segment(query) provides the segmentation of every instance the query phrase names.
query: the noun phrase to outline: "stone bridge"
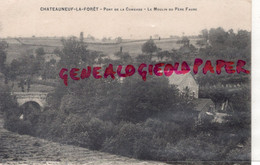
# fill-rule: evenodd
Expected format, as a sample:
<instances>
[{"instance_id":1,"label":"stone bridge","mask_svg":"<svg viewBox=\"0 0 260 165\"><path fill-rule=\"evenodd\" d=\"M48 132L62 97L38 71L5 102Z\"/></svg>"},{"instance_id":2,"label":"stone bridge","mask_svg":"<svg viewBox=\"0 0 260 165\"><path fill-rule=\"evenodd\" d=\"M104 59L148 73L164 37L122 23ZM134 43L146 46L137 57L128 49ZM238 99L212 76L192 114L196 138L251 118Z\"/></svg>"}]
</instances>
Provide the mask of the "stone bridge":
<instances>
[{"instance_id":1,"label":"stone bridge","mask_svg":"<svg viewBox=\"0 0 260 165\"><path fill-rule=\"evenodd\" d=\"M20 106L21 106L27 103L32 102L36 103L42 108L44 108L45 107L47 103L46 100L48 93L46 92L16 92L12 93L16 98L19 105Z\"/></svg>"}]
</instances>

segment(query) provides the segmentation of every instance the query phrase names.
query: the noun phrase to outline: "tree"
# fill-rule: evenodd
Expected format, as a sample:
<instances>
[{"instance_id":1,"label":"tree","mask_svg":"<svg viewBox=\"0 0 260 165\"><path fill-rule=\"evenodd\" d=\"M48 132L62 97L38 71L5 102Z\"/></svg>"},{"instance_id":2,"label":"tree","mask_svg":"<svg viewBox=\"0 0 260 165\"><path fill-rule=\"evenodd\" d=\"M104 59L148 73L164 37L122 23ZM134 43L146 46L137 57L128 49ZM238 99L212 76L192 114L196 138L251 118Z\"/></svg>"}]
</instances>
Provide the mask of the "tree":
<instances>
[{"instance_id":1,"label":"tree","mask_svg":"<svg viewBox=\"0 0 260 165\"><path fill-rule=\"evenodd\" d=\"M89 40L90 40L94 41L95 39L95 37L89 34L87 36L88 41Z\"/></svg>"},{"instance_id":2,"label":"tree","mask_svg":"<svg viewBox=\"0 0 260 165\"><path fill-rule=\"evenodd\" d=\"M20 87L22 92L25 92L24 88L25 82L24 78L23 80L22 78L18 84L18 87Z\"/></svg>"},{"instance_id":3,"label":"tree","mask_svg":"<svg viewBox=\"0 0 260 165\"><path fill-rule=\"evenodd\" d=\"M41 64L44 63L44 55L46 54L43 48L44 47L39 47L41 48L37 48L35 51L36 55L36 60L38 60Z\"/></svg>"},{"instance_id":4,"label":"tree","mask_svg":"<svg viewBox=\"0 0 260 165\"><path fill-rule=\"evenodd\" d=\"M39 47L41 48L37 48L35 51L36 55L35 61L36 62L32 63L32 67L36 69L37 67L37 72L40 72L38 71L43 70L44 65L45 61L44 55L46 54L43 47Z\"/></svg>"},{"instance_id":5,"label":"tree","mask_svg":"<svg viewBox=\"0 0 260 165\"><path fill-rule=\"evenodd\" d=\"M102 42L106 42L108 39L105 37L103 37L102 40Z\"/></svg>"},{"instance_id":6,"label":"tree","mask_svg":"<svg viewBox=\"0 0 260 165\"><path fill-rule=\"evenodd\" d=\"M19 74L22 75L27 76L25 75L30 76L31 76L35 74L39 73L39 72L41 69L41 65L40 65L38 60L32 55L29 55L27 54L18 59L18 62L16 66L13 67L19 67Z\"/></svg>"},{"instance_id":7,"label":"tree","mask_svg":"<svg viewBox=\"0 0 260 165\"><path fill-rule=\"evenodd\" d=\"M251 121L251 114L250 110L251 104L251 93L249 89L250 88L245 87L239 92L232 95L229 99L229 104L231 105L232 109L229 109L228 112L229 116L227 117L228 121L228 123L227 123L233 130L235 132L239 130L242 130L247 133L248 136L245 136L249 138Z\"/></svg>"},{"instance_id":8,"label":"tree","mask_svg":"<svg viewBox=\"0 0 260 165\"><path fill-rule=\"evenodd\" d=\"M149 40L142 45L142 52L148 54L152 55L154 52L157 52L158 48L152 39Z\"/></svg>"},{"instance_id":9,"label":"tree","mask_svg":"<svg viewBox=\"0 0 260 165\"><path fill-rule=\"evenodd\" d=\"M36 55L39 56L43 56L45 53L44 48L42 47L38 48L35 50Z\"/></svg>"},{"instance_id":10,"label":"tree","mask_svg":"<svg viewBox=\"0 0 260 165\"><path fill-rule=\"evenodd\" d=\"M43 79L55 79L57 74L58 74L57 63L55 59L51 59L50 61L46 62L44 62L41 68L41 72L40 73Z\"/></svg>"},{"instance_id":11,"label":"tree","mask_svg":"<svg viewBox=\"0 0 260 165\"><path fill-rule=\"evenodd\" d=\"M7 57L6 50L8 47L8 43L4 41L1 41L0 44L0 72L4 73L2 72L4 72L6 59Z\"/></svg>"},{"instance_id":12,"label":"tree","mask_svg":"<svg viewBox=\"0 0 260 165\"><path fill-rule=\"evenodd\" d=\"M72 37L66 40L64 39L62 40L63 48L61 51L56 51L58 52L61 59L60 58L59 65L60 67L69 68L78 67L82 65L89 64L93 65L94 61L96 57L91 56L91 55L90 51L87 50L87 46L83 43L79 42L75 37Z\"/></svg>"},{"instance_id":13,"label":"tree","mask_svg":"<svg viewBox=\"0 0 260 165\"><path fill-rule=\"evenodd\" d=\"M200 32L202 33L198 36L200 37L207 41L209 37L209 33L207 29L204 29Z\"/></svg>"},{"instance_id":14,"label":"tree","mask_svg":"<svg viewBox=\"0 0 260 165\"><path fill-rule=\"evenodd\" d=\"M209 41L212 46L216 46L224 44L228 37L228 33L226 32L225 31L223 28L220 27L215 29L213 28L211 28L209 32L208 37Z\"/></svg>"},{"instance_id":15,"label":"tree","mask_svg":"<svg viewBox=\"0 0 260 165\"><path fill-rule=\"evenodd\" d=\"M207 41L203 39L199 40L198 41L197 39L196 44L201 48L207 45Z\"/></svg>"},{"instance_id":16,"label":"tree","mask_svg":"<svg viewBox=\"0 0 260 165\"><path fill-rule=\"evenodd\" d=\"M134 76L129 79L125 79L125 82L122 84L120 96L118 104L118 109L117 111L119 120L124 120L134 122L140 122L145 120L149 117L156 115L160 112L169 110L172 105L176 103L180 100L179 96L179 92L175 86L169 86L167 78L159 77L148 77L146 81L143 81L140 77Z\"/></svg>"},{"instance_id":17,"label":"tree","mask_svg":"<svg viewBox=\"0 0 260 165\"><path fill-rule=\"evenodd\" d=\"M19 71L19 66L20 64L18 60L14 59L11 63L11 64L6 66L5 69L6 76L6 80L9 81L9 80L12 81L12 87L14 87L14 80L15 82L16 78L19 74L20 70Z\"/></svg>"},{"instance_id":18,"label":"tree","mask_svg":"<svg viewBox=\"0 0 260 165\"><path fill-rule=\"evenodd\" d=\"M116 39L115 37L116 43L122 43L123 40L122 37L117 37Z\"/></svg>"},{"instance_id":19,"label":"tree","mask_svg":"<svg viewBox=\"0 0 260 165\"><path fill-rule=\"evenodd\" d=\"M14 86L14 82L17 78L18 77L22 77L22 79L20 79L19 87L21 87L22 91L24 91L25 79L27 82L27 89L31 88L30 87L30 77L38 73L41 69L39 64L35 57L32 55L23 54L22 57L13 60L10 64L5 67L5 77L8 84L9 79L11 82L12 80L12 87Z\"/></svg>"},{"instance_id":20,"label":"tree","mask_svg":"<svg viewBox=\"0 0 260 165\"><path fill-rule=\"evenodd\" d=\"M59 101L63 105L61 109L66 110L66 112L88 112L95 111L96 114L99 109L101 109L110 105L109 100L111 101L112 97L108 97L106 93L114 93L109 91L114 90L114 84L116 84L116 80L104 79L95 79L92 76L86 79L78 81L74 81L70 79L69 86L65 87L62 83L59 88L56 88L55 95ZM77 68L86 68L86 66L92 66L96 63L96 59L103 55L96 51L89 51L86 45L82 44L73 38L67 40L63 40L63 48L60 52L61 59L58 65L59 68L68 68L68 69L76 67ZM68 101L72 104L67 105ZM114 81L115 83L109 82Z\"/></svg>"},{"instance_id":21,"label":"tree","mask_svg":"<svg viewBox=\"0 0 260 165\"><path fill-rule=\"evenodd\" d=\"M0 101L1 99L0 106L0 112L5 112L16 109L18 107L18 103L17 102L14 98L15 97L11 96L9 89L5 88L7 87L1 86L0 87Z\"/></svg>"},{"instance_id":22,"label":"tree","mask_svg":"<svg viewBox=\"0 0 260 165\"><path fill-rule=\"evenodd\" d=\"M115 56L119 58L119 60L118 64L122 65L123 64L130 64L134 61L133 60L129 53L127 52L119 52L121 51L117 52L116 51Z\"/></svg>"}]
</instances>

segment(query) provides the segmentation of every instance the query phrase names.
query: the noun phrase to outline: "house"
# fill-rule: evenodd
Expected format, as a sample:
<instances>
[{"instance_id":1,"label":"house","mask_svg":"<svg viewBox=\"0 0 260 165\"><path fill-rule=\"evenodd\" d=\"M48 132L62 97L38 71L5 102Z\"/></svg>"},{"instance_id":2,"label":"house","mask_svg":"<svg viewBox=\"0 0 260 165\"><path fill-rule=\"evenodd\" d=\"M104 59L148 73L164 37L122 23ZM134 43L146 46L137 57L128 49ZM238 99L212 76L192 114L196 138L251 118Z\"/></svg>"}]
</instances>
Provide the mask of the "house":
<instances>
[{"instance_id":1,"label":"house","mask_svg":"<svg viewBox=\"0 0 260 165\"><path fill-rule=\"evenodd\" d=\"M55 54L45 54L44 56L45 62L50 62L52 59L56 61L57 62L61 61L60 60L60 57Z\"/></svg>"},{"instance_id":2,"label":"house","mask_svg":"<svg viewBox=\"0 0 260 165\"><path fill-rule=\"evenodd\" d=\"M184 93L188 92L190 96L190 97L197 98L198 98L199 90L199 86L192 74L189 72L190 73L182 74L172 74L169 78L168 76L169 81L169 84L175 85L180 91L180 92Z\"/></svg>"},{"instance_id":3,"label":"house","mask_svg":"<svg viewBox=\"0 0 260 165\"><path fill-rule=\"evenodd\" d=\"M198 98L199 94L199 86L194 77L191 73L190 71L189 73L183 74L177 74L173 73L171 76L167 77L169 81L169 85L173 85L177 87L178 90L179 88L180 94L187 94L188 91L188 93L190 98ZM120 83L123 83L124 79L124 78L120 77L122 78L118 78L118 79Z\"/></svg>"},{"instance_id":4,"label":"house","mask_svg":"<svg viewBox=\"0 0 260 165\"><path fill-rule=\"evenodd\" d=\"M198 112L198 117L196 123L196 125L200 125L204 122L212 122L214 120L215 112L215 107L214 103L211 99L203 98L198 98L200 99L196 99L192 100L192 104L194 105L194 110Z\"/></svg>"},{"instance_id":5,"label":"house","mask_svg":"<svg viewBox=\"0 0 260 165\"><path fill-rule=\"evenodd\" d=\"M214 109L215 105L214 103L211 99L205 98L199 98L201 99L196 99L191 102L194 104L194 110L200 112L206 112L213 113L215 111L215 107Z\"/></svg>"},{"instance_id":6,"label":"house","mask_svg":"<svg viewBox=\"0 0 260 165\"><path fill-rule=\"evenodd\" d=\"M215 107L215 103L210 99L206 98L198 98L200 99L196 99L192 100L192 104L194 105L194 110L198 112L198 117L196 123L198 125L202 124L204 122L219 123L223 123L227 121L226 116L227 118L228 114L223 112L218 112Z\"/></svg>"}]
</instances>

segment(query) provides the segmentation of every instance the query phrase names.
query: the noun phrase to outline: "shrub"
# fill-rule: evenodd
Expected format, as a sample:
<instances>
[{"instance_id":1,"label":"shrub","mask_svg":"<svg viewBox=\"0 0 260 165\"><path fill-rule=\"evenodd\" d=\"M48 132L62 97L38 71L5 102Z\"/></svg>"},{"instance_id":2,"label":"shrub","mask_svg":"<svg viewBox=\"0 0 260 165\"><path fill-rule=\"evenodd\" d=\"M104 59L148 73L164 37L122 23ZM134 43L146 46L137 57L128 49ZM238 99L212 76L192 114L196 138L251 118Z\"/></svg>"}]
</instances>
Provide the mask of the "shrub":
<instances>
[{"instance_id":1,"label":"shrub","mask_svg":"<svg viewBox=\"0 0 260 165\"><path fill-rule=\"evenodd\" d=\"M28 120L23 120L19 119L19 115L18 114L20 113L9 113L9 114L5 116L5 120L4 127L9 130L15 132L19 133L20 134L25 134L32 135L34 132L34 128L33 130L32 125L30 121ZM14 111L18 109L13 109Z\"/></svg>"},{"instance_id":2,"label":"shrub","mask_svg":"<svg viewBox=\"0 0 260 165\"><path fill-rule=\"evenodd\" d=\"M226 159L230 161L246 161L244 160L250 161L251 157L251 147L250 138L245 145L240 148L237 147L232 150L227 154L227 158Z\"/></svg>"},{"instance_id":3,"label":"shrub","mask_svg":"<svg viewBox=\"0 0 260 165\"><path fill-rule=\"evenodd\" d=\"M197 138L192 137L185 139L181 140L174 145L169 143L165 149L165 153L167 156L167 161L185 160L189 160L194 161L194 160L201 161L206 161L206 160L210 161L217 160L221 160L221 152L220 147L214 144L207 142L205 142Z\"/></svg>"},{"instance_id":4,"label":"shrub","mask_svg":"<svg viewBox=\"0 0 260 165\"><path fill-rule=\"evenodd\" d=\"M124 123L120 123L118 127L119 131L118 132L115 136L106 139L103 146L103 151L105 151L121 155L128 156L133 156L134 152L134 147L133 149L136 139L142 138L141 137L141 133L142 129L140 125L141 124Z\"/></svg>"},{"instance_id":5,"label":"shrub","mask_svg":"<svg viewBox=\"0 0 260 165\"><path fill-rule=\"evenodd\" d=\"M113 133L113 124L110 122L105 122L97 118L93 118L89 121L87 130L89 135L91 145L90 146L91 149L95 149L96 150L101 149L102 146L106 138L111 137Z\"/></svg>"}]
</instances>

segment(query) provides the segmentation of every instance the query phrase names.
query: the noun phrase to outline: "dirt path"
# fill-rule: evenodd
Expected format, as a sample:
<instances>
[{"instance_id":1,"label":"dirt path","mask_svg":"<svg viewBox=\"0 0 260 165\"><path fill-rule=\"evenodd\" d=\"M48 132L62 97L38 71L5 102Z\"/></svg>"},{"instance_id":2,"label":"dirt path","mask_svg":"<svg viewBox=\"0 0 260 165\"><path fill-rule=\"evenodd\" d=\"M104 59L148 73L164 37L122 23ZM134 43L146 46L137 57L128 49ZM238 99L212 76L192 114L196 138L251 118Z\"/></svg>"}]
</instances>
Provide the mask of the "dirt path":
<instances>
[{"instance_id":1,"label":"dirt path","mask_svg":"<svg viewBox=\"0 0 260 165\"><path fill-rule=\"evenodd\" d=\"M76 164L99 165L120 165L118 164L131 165L149 165L162 164L164 163L137 160L101 152L96 151L92 151L84 148L61 144L25 135L21 135L8 131L3 128L3 119L0 114L0 164L46 164L50 165L63 164Z\"/></svg>"}]
</instances>

